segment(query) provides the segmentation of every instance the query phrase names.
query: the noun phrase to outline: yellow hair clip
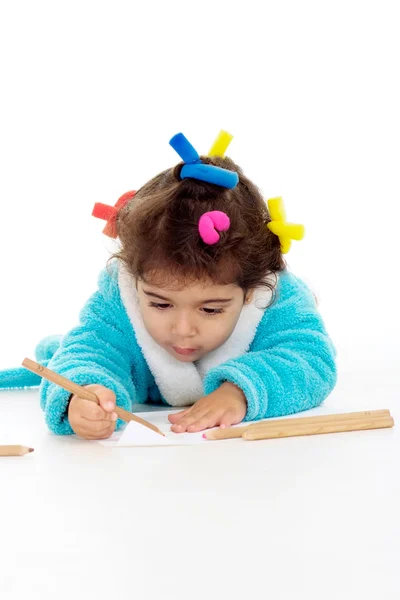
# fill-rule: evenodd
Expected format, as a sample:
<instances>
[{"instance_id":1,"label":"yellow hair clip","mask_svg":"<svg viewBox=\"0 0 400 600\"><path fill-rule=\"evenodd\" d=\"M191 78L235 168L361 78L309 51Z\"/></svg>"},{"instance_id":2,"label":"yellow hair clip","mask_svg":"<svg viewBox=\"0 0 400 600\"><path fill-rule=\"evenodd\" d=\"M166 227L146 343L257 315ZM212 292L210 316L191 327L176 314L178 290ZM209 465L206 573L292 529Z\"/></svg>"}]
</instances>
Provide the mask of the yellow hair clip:
<instances>
[{"instance_id":1,"label":"yellow hair clip","mask_svg":"<svg viewBox=\"0 0 400 600\"><path fill-rule=\"evenodd\" d=\"M286 222L286 214L282 198L280 197L268 199L268 207L271 218L271 220L267 225L271 232L278 236L280 241L282 254L286 254L290 250L291 244L291 240L295 240L299 241L303 239L305 231L304 226L299 224L294 224Z\"/></svg>"},{"instance_id":2,"label":"yellow hair clip","mask_svg":"<svg viewBox=\"0 0 400 600\"><path fill-rule=\"evenodd\" d=\"M227 132L223 130L221 130L218 135L213 144L208 154L209 157L215 156L224 157L226 151L229 145L233 138L233 136Z\"/></svg>"}]
</instances>

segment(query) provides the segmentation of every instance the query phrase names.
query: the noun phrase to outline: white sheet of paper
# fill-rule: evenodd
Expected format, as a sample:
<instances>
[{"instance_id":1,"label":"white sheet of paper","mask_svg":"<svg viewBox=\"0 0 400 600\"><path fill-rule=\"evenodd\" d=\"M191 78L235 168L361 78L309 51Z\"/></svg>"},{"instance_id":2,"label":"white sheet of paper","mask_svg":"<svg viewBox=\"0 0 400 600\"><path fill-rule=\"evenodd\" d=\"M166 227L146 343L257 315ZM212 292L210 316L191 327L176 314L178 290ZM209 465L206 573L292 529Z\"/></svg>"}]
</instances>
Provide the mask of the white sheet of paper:
<instances>
[{"instance_id":1,"label":"white sheet of paper","mask_svg":"<svg viewBox=\"0 0 400 600\"><path fill-rule=\"evenodd\" d=\"M168 415L175 411L170 410L166 411L160 411L142 412L137 415L155 425L165 434L165 437L142 425L134 421L130 421L123 430L116 432L109 438L105 440L99 440L99 443L105 446L122 447L159 446L193 445L208 442L202 436L204 432L176 434L170 430L171 425L168 419Z\"/></svg>"},{"instance_id":2,"label":"white sheet of paper","mask_svg":"<svg viewBox=\"0 0 400 600\"><path fill-rule=\"evenodd\" d=\"M143 425L134 421L130 421L127 425L116 445L119 446L149 446L170 445L170 442L168 438L163 436Z\"/></svg>"}]
</instances>

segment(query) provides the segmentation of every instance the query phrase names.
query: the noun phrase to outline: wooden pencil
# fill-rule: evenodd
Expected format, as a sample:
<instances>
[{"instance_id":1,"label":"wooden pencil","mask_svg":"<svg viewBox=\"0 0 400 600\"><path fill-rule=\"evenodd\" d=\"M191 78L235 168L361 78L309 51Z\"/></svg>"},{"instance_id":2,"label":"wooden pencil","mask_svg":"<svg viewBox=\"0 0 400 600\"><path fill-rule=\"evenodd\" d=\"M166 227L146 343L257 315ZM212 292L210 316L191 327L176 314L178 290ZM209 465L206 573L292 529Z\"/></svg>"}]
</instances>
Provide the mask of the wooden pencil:
<instances>
[{"instance_id":1,"label":"wooden pencil","mask_svg":"<svg viewBox=\"0 0 400 600\"><path fill-rule=\"evenodd\" d=\"M25 358L22 363L25 368L54 383L66 390L82 398L99 404L99 400L95 393L73 382L42 365L28 358ZM163 436L166 436L155 425L131 413L120 407L116 406L114 410L120 419L124 420L125 422L134 421L154 431Z\"/></svg>"},{"instance_id":2,"label":"wooden pencil","mask_svg":"<svg viewBox=\"0 0 400 600\"><path fill-rule=\"evenodd\" d=\"M247 430L243 433L242 438L249 441L267 439L313 435L344 432L376 429L393 427L394 423L393 417L383 416L372 418L366 418L343 420L335 422L314 423L310 423L303 425L297 423L290 426L279 426L278 422L276 427L267 429L262 427Z\"/></svg>"},{"instance_id":3,"label":"wooden pencil","mask_svg":"<svg viewBox=\"0 0 400 600\"><path fill-rule=\"evenodd\" d=\"M34 451L34 449L21 445L0 445L0 457L13 456L22 456L26 454L30 453Z\"/></svg>"},{"instance_id":4,"label":"wooden pencil","mask_svg":"<svg viewBox=\"0 0 400 600\"><path fill-rule=\"evenodd\" d=\"M270 428L274 429L278 426L292 426L297 423L302 425L311 424L317 424L335 422L343 420L356 420L362 417L373 418L385 416L390 418L390 412L386 409L380 409L382 410L362 411L350 413L346 413L323 415L308 417L297 417L281 419L266 420L240 427L232 427L224 429L214 429L206 432L203 436L205 439L214 440L230 439L242 437L245 431L261 428Z\"/></svg>"}]
</instances>

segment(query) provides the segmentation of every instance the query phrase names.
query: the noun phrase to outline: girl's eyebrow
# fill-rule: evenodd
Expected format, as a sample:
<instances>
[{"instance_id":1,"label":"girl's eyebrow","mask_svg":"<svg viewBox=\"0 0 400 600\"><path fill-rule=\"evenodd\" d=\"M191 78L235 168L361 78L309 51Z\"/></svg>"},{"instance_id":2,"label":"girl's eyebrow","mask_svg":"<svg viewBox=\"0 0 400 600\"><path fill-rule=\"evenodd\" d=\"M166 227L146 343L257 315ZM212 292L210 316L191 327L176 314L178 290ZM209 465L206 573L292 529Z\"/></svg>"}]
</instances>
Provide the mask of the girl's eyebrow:
<instances>
[{"instance_id":1,"label":"girl's eyebrow","mask_svg":"<svg viewBox=\"0 0 400 600\"><path fill-rule=\"evenodd\" d=\"M232 301L234 299L232 298L226 298L224 299L220 298L216 298L214 299L210 299L202 301L202 304L215 303L228 303Z\"/></svg>"},{"instance_id":2,"label":"girl's eyebrow","mask_svg":"<svg viewBox=\"0 0 400 600\"><path fill-rule=\"evenodd\" d=\"M171 302L171 300L167 298L153 292L150 292L143 289L144 294L149 295L147 296L152 296L165 301L170 302Z\"/></svg>"},{"instance_id":3,"label":"girl's eyebrow","mask_svg":"<svg viewBox=\"0 0 400 600\"><path fill-rule=\"evenodd\" d=\"M200 304L217 303L221 303L225 304L230 302L234 299L232 298L216 298L214 299L203 300ZM160 295L153 292L147 291L143 289L143 291L146 295L155 297L156 298L160 299L167 302L172 302L171 300L165 297Z\"/></svg>"}]
</instances>

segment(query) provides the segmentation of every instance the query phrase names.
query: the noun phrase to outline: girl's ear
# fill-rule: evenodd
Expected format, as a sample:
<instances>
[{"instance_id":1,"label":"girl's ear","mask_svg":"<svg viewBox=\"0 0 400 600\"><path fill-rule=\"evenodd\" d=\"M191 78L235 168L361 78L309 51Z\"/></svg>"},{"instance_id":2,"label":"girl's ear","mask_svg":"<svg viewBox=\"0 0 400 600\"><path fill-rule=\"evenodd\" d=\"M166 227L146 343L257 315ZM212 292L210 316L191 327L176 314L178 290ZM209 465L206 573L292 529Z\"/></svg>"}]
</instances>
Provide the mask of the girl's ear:
<instances>
[{"instance_id":1,"label":"girl's ear","mask_svg":"<svg viewBox=\"0 0 400 600\"><path fill-rule=\"evenodd\" d=\"M250 304L253 298L254 292L253 288L246 293L245 300L245 304Z\"/></svg>"}]
</instances>

